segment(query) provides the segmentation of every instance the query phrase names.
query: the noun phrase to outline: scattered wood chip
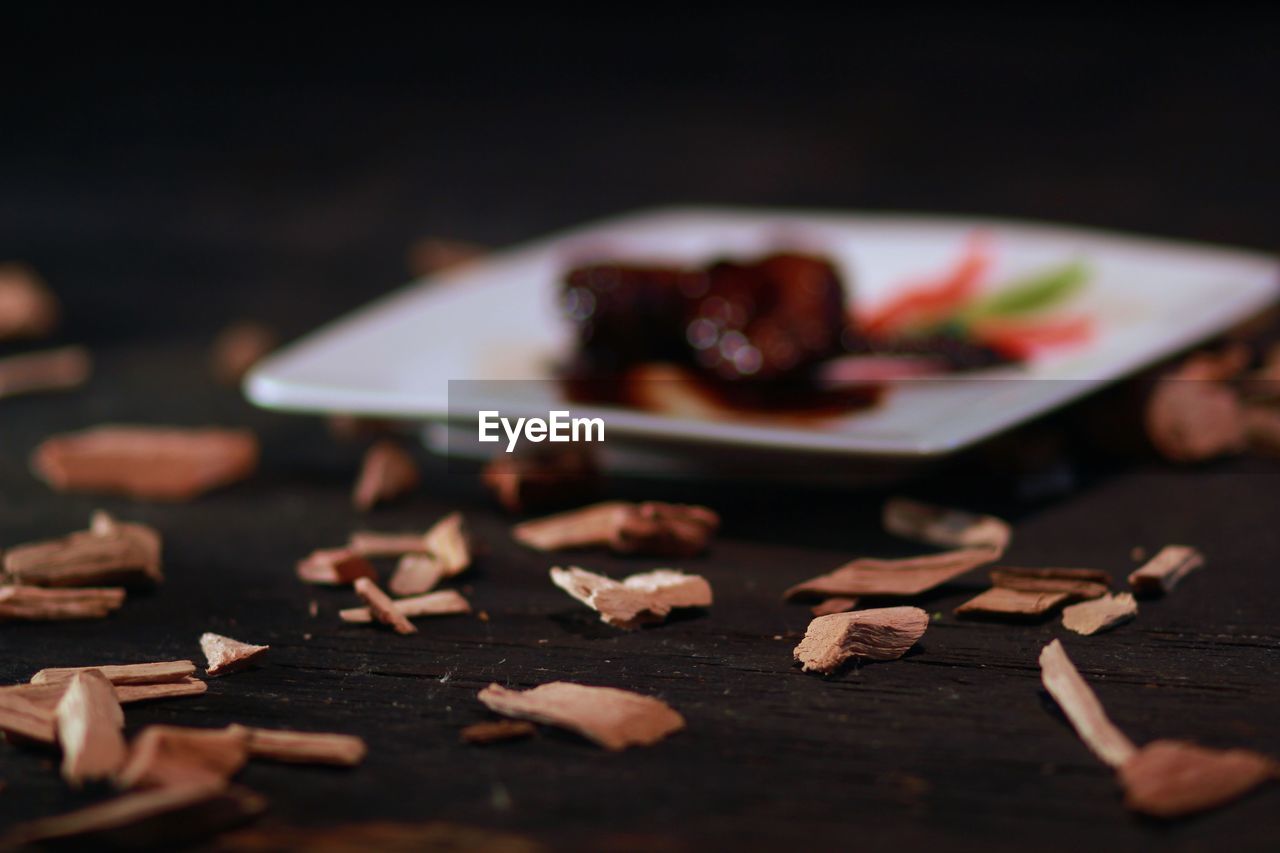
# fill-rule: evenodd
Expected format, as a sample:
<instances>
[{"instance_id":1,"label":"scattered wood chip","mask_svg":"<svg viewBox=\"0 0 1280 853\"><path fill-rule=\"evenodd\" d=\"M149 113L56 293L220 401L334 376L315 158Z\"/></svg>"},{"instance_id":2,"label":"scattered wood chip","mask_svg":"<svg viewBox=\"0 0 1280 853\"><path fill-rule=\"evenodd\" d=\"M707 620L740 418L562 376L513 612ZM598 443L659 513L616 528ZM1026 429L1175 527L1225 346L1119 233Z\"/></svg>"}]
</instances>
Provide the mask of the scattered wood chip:
<instances>
[{"instance_id":1,"label":"scattered wood chip","mask_svg":"<svg viewBox=\"0 0 1280 853\"><path fill-rule=\"evenodd\" d=\"M1063 612L1063 624L1067 629L1079 634L1087 636L1102 632L1132 619L1136 616L1138 609L1135 599L1129 592L1115 594L1109 594L1100 598L1082 602L1066 607Z\"/></svg>"},{"instance_id":2,"label":"scattered wood chip","mask_svg":"<svg viewBox=\"0 0 1280 853\"><path fill-rule=\"evenodd\" d=\"M25 264L7 263L0 265L0 340L33 339L46 337L56 330L60 317L60 310L57 299L34 270Z\"/></svg>"},{"instance_id":3,"label":"scattered wood chip","mask_svg":"<svg viewBox=\"0 0 1280 853\"><path fill-rule=\"evenodd\" d=\"M56 723L53 711L49 706L42 707L22 692L7 688L0 688L0 730L8 735L16 735L27 739L45 743L55 743Z\"/></svg>"},{"instance_id":4,"label":"scattered wood chip","mask_svg":"<svg viewBox=\"0 0 1280 853\"><path fill-rule=\"evenodd\" d=\"M851 611L857 606L859 599L855 597L833 596L822 601L810 608L812 615L816 617Z\"/></svg>"},{"instance_id":5,"label":"scattered wood chip","mask_svg":"<svg viewBox=\"0 0 1280 853\"><path fill-rule=\"evenodd\" d=\"M111 778L120 768L126 759L126 749L122 732L124 717L112 683L100 671L91 669L77 673L70 679L55 711L57 737L63 753L61 774L71 785L78 787L89 781Z\"/></svg>"},{"instance_id":6,"label":"scattered wood chip","mask_svg":"<svg viewBox=\"0 0 1280 853\"><path fill-rule=\"evenodd\" d=\"M417 629L395 606L391 599L371 579L362 577L356 580L354 587L355 591L366 603L373 619L391 627L399 634L404 635L417 633Z\"/></svg>"},{"instance_id":7,"label":"scattered wood chip","mask_svg":"<svg viewBox=\"0 0 1280 853\"><path fill-rule=\"evenodd\" d=\"M886 502L883 512L883 523L887 531L898 536L945 548L992 547L1002 551L1008 546L1012 533L1010 524L994 516L972 513L967 511L942 507L899 497Z\"/></svg>"},{"instance_id":8,"label":"scattered wood chip","mask_svg":"<svg viewBox=\"0 0 1280 853\"><path fill-rule=\"evenodd\" d=\"M33 470L57 491L119 494L141 500L185 501L248 477L256 469L259 453L258 439L247 429L235 429L106 425L48 438L37 447L32 458Z\"/></svg>"},{"instance_id":9,"label":"scattered wood chip","mask_svg":"<svg viewBox=\"0 0 1280 853\"><path fill-rule=\"evenodd\" d=\"M471 612L471 606L463 596L454 590L442 590L413 597L391 600L392 607L405 619L427 616L462 614ZM374 621L374 614L370 607L359 607L340 610L339 617L344 621L350 623L366 624Z\"/></svg>"},{"instance_id":10,"label":"scattered wood chip","mask_svg":"<svg viewBox=\"0 0 1280 853\"><path fill-rule=\"evenodd\" d=\"M340 766L354 766L360 763L368 753L366 745L362 738L344 734L304 732L250 727L234 724L228 728L236 733L246 735L249 755L253 758L259 758L287 763L320 764Z\"/></svg>"},{"instance_id":11,"label":"scattered wood chip","mask_svg":"<svg viewBox=\"0 0 1280 853\"><path fill-rule=\"evenodd\" d=\"M0 836L0 848L7 849L36 844L74 840L85 845L92 844L99 849L137 849L169 846L238 824L261 813L267 806L263 798L242 788L219 785L181 785L130 793L69 813L28 822L15 827L6 836Z\"/></svg>"},{"instance_id":12,"label":"scattered wood chip","mask_svg":"<svg viewBox=\"0 0 1280 853\"><path fill-rule=\"evenodd\" d=\"M592 454L583 447L570 447L565 450L544 450L522 453L499 453L485 465L481 476L482 482L502 507L512 514L539 510L574 503L590 498L599 488L599 473Z\"/></svg>"},{"instance_id":13,"label":"scattered wood chip","mask_svg":"<svg viewBox=\"0 0 1280 853\"><path fill-rule=\"evenodd\" d=\"M408 268L413 275L424 276L458 267L482 257L488 250L484 247L474 243L459 240L431 237L415 240L410 246L408 252Z\"/></svg>"},{"instance_id":14,"label":"scattered wood chip","mask_svg":"<svg viewBox=\"0 0 1280 853\"><path fill-rule=\"evenodd\" d=\"M706 507L655 502L633 503L614 501L601 503L517 525L512 531L516 540L529 547L542 551L606 546L618 553L679 557L695 556L705 550L719 523L718 514Z\"/></svg>"},{"instance_id":15,"label":"scattered wood chip","mask_svg":"<svg viewBox=\"0 0 1280 853\"><path fill-rule=\"evenodd\" d=\"M200 679L189 677L179 681L158 683L138 684L121 684L116 687L117 696L122 704L128 704L133 702L201 695L207 692L207 683Z\"/></svg>"},{"instance_id":16,"label":"scattered wood chip","mask_svg":"<svg viewBox=\"0 0 1280 853\"><path fill-rule=\"evenodd\" d=\"M629 576L620 582L576 567L565 568L555 567L550 570L552 581L571 596L599 613L603 622L619 628L634 629L643 624L663 621L674 608L708 607L712 605L712 590L705 578L672 569L658 569Z\"/></svg>"},{"instance_id":17,"label":"scattered wood chip","mask_svg":"<svg viewBox=\"0 0 1280 853\"><path fill-rule=\"evenodd\" d=\"M318 549L297 564L296 570L299 578L308 583L328 585L348 585L361 578L376 579L377 573L373 565L364 557L348 548Z\"/></svg>"},{"instance_id":18,"label":"scattered wood chip","mask_svg":"<svg viewBox=\"0 0 1280 853\"><path fill-rule=\"evenodd\" d=\"M352 498L355 508L361 511L368 511L377 504L393 500L414 490L420 483L421 479L417 463L411 455L392 439L383 439L373 444L365 454L357 481L354 487Z\"/></svg>"},{"instance_id":19,"label":"scattered wood chip","mask_svg":"<svg viewBox=\"0 0 1280 853\"><path fill-rule=\"evenodd\" d=\"M239 321L224 328L214 340L211 353L211 370L216 380L226 385L237 385L255 364L276 348L278 344L278 336L272 328L262 323L253 321Z\"/></svg>"},{"instance_id":20,"label":"scattered wood chip","mask_svg":"<svg viewBox=\"0 0 1280 853\"><path fill-rule=\"evenodd\" d=\"M1052 611L1072 598L1071 594L1066 592L1039 591L994 587L981 593L958 606L955 611L956 615L1022 618L1032 618L1042 616Z\"/></svg>"},{"instance_id":21,"label":"scattered wood chip","mask_svg":"<svg viewBox=\"0 0 1280 853\"><path fill-rule=\"evenodd\" d=\"M1083 679L1067 655L1060 641L1054 640L1042 649L1039 659L1043 685L1057 703L1084 743L1101 761L1117 769L1135 755L1138 749L1109 719L1096 696Z\"/></svg>"},{"instance_id":22,"label":"scattered wood chip","mask_svg":"<svg viewBox=\"0 0 1280 853\"><path fill-rule=\"evenodd\" d=\"M405 554L400 559L388 583L391 593L398 596L407 596L425 593L435 588L446 576L445 566L434 554Z\"/></svg>"},{"instance_id":23,"label":"scattered wood chip","mask_svg":"<svg viewBox=\"0 0 1280 853\"><path fill-rule=\"evenodd\" d=\"M1146 745L1119 768L1119 779L1125 791L1125 805L1132 810L1159 818L1174 818L1222 806L1241 797L1263 783L1280 775L1280 764L1265 755L1242 749L1216 750L1177 740L1157 740Z\"/></svg>"},{"instance_id":24,"label":"scattered wood chip","mask_svg":"<svg viewBox=\"0 0 1280 853\"><path fill-rule=\"evenodd\" d=\"M471 565L472 553L470 538L462 514L455 511L447 515L431 527L424 536L425 548L438 559L448 577L456 576Z\"/></svg>"},{"instance_id":25,"label":"scattered wood chip","mask_svg":"<svg viewBox=\"0 0 1280 853\"><path fill-rule=\"evenodd\" d=\"M960 549L926 556L896 559L859 558L835 570L792 587L786 591L785 598L845 596L910 596L922 593L982 565L992 562L1000 556L1000 551L986 547Z\"/></svg>"},{"instance_id":26,"label":"scattered wood chip","mask_svg":"<svg viewBox=\"0 0 1280 853\"><path fill-rule=\"evenodd\" d=\"M1128 581L1134 593L1140 596L1147 595L1160 595L1170 593L1184 577L1204 565L1203 556L1195 549L1189 546L1171 545L1163 548L1149 561L1129 575Z\"/></svg>"},{"instance_id":27,"label":"scattered wood chip","mask_svg":"<svg viewBox=\"0 0 1280 853\"><path fill-rule=\"evenodd\" d=\"M87 349L78 345L0 358L0 399L28 394L71 390L82 386L87 382L92 371L92 361Z\"/></svg>"},{"instance_id":28,"label":"scattered wood chip","mask_svg":"<svg viewBox=\"0 0 1280 853\"><path fill-rule=\"evenodd\" d=\"M47 621L104 618L123 604L126 594L124 588L86 588L56 589L8 585L0 587L0 621Z\"/></svg>"},{"instance_id":29,"label":"scattered wood chip","mask_svg":"<svg viewBox=\"0 0 1280 853\"><path fill-rule=\"evenodd\" d=\"M161 725L152 725L143 729L131 743L127 761L116 776L116 784L122 788L139 788L196 785L225 786L248 760L248 736L245 732L226 729L206 729Z\"/></svg>"},{"instance_id":30,"label":"scattered wood chip","mask_svg":"<svg viewBox=\"0 0 1280 853\"><path fill-rule=\"evenodd\" d=\"M650 745L685 727L685 721L681 715L661 700L623 690L556 681L544 684L526 691L512 690L495 683L480 691L478 697L489 709L502 715L567 728L610 750L621 750L633 745Z\"/></svg>"},{"instance_id":31,"label":"scattered wood chip","mask_svg":"<svg viewBox=\"0 0 1280 853\"><path fill-rule=\"evenodd\" d=\"M1089 569L1051 568L1018 568L1002 567L991 570L990 578L994 587L1029 592L1060 592L1077 599L1088 599L1100 597L1108 592L1111 580L1110 575L1104 571Z\"/></svg>"},{"instance_id":32,"label":"scattered wood chip","mask_svg":"<svg viewBox=\"0 0 1280 853\"><path fill-rule=\"evenodd\" d=\"M535 724L525 720L501 720L472 724L462 729L460 734L462 741L472 744L486 744L531 736L536 730Z\"/></svg>"},{"instance_id":33,"label":"scattered wood chip","mask_svg":"<svg viewBox=\"0 0 1280 853\"><path fill-rule=\"evenodd\" d=\"M899 659L915 644L926 631L929 621L929 615L921 608L904 606L872 609L821 616L812 620L804 637L794 650L794 659L803 665L803 671L831 674L852 657L880 661Z\"/></svg>"},{"instance_id":34,"label":"scattered wood chip","mask_svg":"<svg viewBox=\"0 0 1280 853\"><path fill-rule=\"evenodd\" d=\"M30 684L57 684L67 682L74 678L77 674L91 670L99 672L114 685L141 684L149 684L181 681L193 675L195 671L195 664L189 660L176 660L135 664L46 668L35 673L30 680Z\"/></svg>"},{"instance_id":35,"label":"scattered wood chip","mask_svg":"<svg viewBox=\"0 0 1280 853\"><path fill-rule=\"evenodd\" d=\"M94 512L88 530L75 532L65 537L14 546L4 553L4 571L17 583L36 586L82 586L104 584L160 583L163 579L161 564L161 537L155 529L143 524L119 522L104 511Z\"/></svg>"},{"instance_id":36,"label":"scattered wood chip","mask_svg":"<svg viewBox=\"0 0 1280 853\"><path fill-rule=\"evenodd\" d=\"M269 645L252 645L216 633L206 632L198 640L208 663L206 674L213 677L245 668L263 655L269 649Z\"/></svg>"},{"instance_id":37,"label":"scattered wood chip","mask_svg":"<svg viewBox=\"0 0 1280 853\"><path fill-rule=\"evenodd\" d=\"M395 557L410 554L422 554L426 552L425 535L420 533L385 533L370 531L357 531L350 534L347 550L363 557Z\"/></svg>"}]
</instances>

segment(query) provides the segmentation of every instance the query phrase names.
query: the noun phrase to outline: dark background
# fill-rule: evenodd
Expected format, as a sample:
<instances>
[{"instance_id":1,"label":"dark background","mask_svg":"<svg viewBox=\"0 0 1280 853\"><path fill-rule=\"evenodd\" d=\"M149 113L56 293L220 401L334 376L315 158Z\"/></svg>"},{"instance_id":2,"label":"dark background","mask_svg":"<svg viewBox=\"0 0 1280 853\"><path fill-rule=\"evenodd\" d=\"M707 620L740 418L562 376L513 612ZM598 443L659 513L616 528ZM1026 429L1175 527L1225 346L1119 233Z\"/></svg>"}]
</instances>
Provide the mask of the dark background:
<instances>
[{"instance_id":1,"label":"dark background","mask_svg":"<svg viewBox=\"0 0 1280 853\"><path fill-rule=\"evenodd\" d=\"M206 378L207 345L220 326L241 316L265 320L291 338L405 281L407 245L427 234L501 245L631 207L686 202L942 211L1034 217L1276 249L1280 82L1273 20L1259 5L1115 18L1097 12L733 10L701 14L657 8L569 15L426 11L408 18L369 3L340 10L240 4L129 14L104 6L46 3L6 11L0 36L0 256L34 263L66 303L66 339L89 343L99 371L88 391L67 397L6 401L0 411L0 543L79 529L98 504L165 532L170 582L102 624L0 626L0 676L16 682L42 666L194 656L198 632L211 629L273 644L272 665L213 683L208 697L129 710L129 724L246 722L353 731L370 739L371 760L353 775L253 766L242 779L273 800L272 822L317 823L373 818L442 819L585 846L814 843L1203 849L1268 847L1278 834L1275 790L1200 820L1159 827L1126 816L1107 775L1040 701L1034 654L1061 627L956 623L949 611L984 584L976 576L924 606L944 612L920 655L825 682L787 668L805 610L776 603L779 590L859 553L909 554L877 530L878 494L620 486L642 497L699 498L724 511L726 533L710 558L690 563L717 587L714 615L627 636L597 628L544 580L546 560L516 549L472 483L439 475L414 500L358 521L347 502L360 448L333 444L316 421L260 414ZM1066 643L1116 718L1137 740L1176 735L1280 753L1277 681L1275 470L1226 462L1184 472L1156 463L1121 467L1054 503L1029 505L982 491L968 503L1018 520L1013 562L1129 568L1129 549L1183 541L1203 547L1213 567L1114 635ZM26 473L26 454L46 434L108 420L254 425L267 447L261 476L188 509L53 495ZM474 574L475 600L493 619L432 621L410 640L335 625L346 594L304 589L291 577L293 560L359 526L412 530L461 505L495 552ZM472 697L490 679L526 686L560 676L662 694L690 718L691 731L661 746L613 757L558 734L482 751L456 745L456 728L486 717ZM0 825L94 799L68 793L41 756L0 749ZM919 488L965 501L970 483L942 477ZM644 563L593 557L588 566L620 575Z\"/></svg>"}]
</instances>

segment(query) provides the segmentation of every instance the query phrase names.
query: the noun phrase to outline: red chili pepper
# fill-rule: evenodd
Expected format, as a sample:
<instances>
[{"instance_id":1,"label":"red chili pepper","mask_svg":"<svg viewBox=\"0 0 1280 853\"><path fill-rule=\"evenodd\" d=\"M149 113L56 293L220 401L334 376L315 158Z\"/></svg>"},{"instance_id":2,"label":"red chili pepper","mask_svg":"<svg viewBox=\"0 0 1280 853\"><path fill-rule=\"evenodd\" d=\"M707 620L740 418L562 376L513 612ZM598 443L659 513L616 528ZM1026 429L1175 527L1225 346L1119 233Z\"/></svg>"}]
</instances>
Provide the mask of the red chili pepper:
<instances>
[{"instance_id":1,"label":"red chili pepper","mask_svg":"<svg viewBox=\"0 0 1280 853\"><path fill-rule=\"evenodd\" d=\"M901 294L861 320L861 328L866 335L876 337L890 337L912 326L926 326L938 323L957 310L976 294L978 285L990 264L986 234L976 232L968 241L964 254L950 272L938 280L905 285Z\"/></svg>"},{"instance_id":2,"label":"red chili pepper","mask_svg":"<svg viewBox=\"0 0 1280 853\"><path fill-rule=\"evenodd\" d=\"M1008 358L1019 361L1028 360L1048 349L1083 343L1092 337L1094 329L1093 318L1089 316L1076 316L1044 320L988 320L979 322L970 330L974 340L997 351Z\"/></svg>"}]
</instances>

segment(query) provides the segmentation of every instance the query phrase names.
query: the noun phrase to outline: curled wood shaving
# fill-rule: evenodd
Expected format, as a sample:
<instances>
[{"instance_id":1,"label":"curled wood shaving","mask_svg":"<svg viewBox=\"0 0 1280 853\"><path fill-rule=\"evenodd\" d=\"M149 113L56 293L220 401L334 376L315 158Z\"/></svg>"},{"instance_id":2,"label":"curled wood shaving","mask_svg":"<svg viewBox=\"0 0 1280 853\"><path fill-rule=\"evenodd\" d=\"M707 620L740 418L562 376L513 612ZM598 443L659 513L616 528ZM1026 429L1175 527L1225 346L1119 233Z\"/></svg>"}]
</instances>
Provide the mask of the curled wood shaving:
<instances>
[{"instance_id":1,"label":"curled wood shaving","mask_svg":"<svg viewBox=\"0 0 1280 853\"><path fill-rule=\"evenodd\" d=\"M51 334L57 327L61 315L57 299L34 270L25 264L6 263L0 265L0 340L27 339L43 338Z\"/></svg>"},{"instance_id":2,"label":"curled wood shaving","mask_svg":"<svg viewBox=\"0 0 1280 853\"><path fill-rule=\"evenodd\" d=\"M399 634L405 635L417 633L417 629L395 606L391 599L370 578L358 578L354 585L355 591L366 603L373 619L391 627Z\"/></svg>"},{"instance_id":3,"label":"curled wood shaving","mask_svg":"<svg viewBox=\"0 0 1280 853\"><path fill-rule=\"evenodd\" d=\"M857 606L859 599L855 597L833 596L815 605L810 608L812 615L816 617L851 611Z\"/></svg>"},{"instance_id":4,"label":"curled wood shaving","mask_svg":"<svg viewBox=\"0 0 1280 853\"><path fill-rule=\"evenodd\" d=\"M462 729L460 735L462 741L471 744L486 744L531 736L537 730L533 723L523 720L501 720L472 724Z\"/></svg>"},{"instance_id":5,"label":"curled wood shaving","mask_svg":"<svg viewBox=\"0 0 1280 853\"><path fill-rule=\"evenodd\" d=\"M555 567L550 570L551 581L571 596L600 613L602 622L625 629L634 629L645 623L663 621L674 608L709 607L712 603L712 589L704 577L670 569L660 569L631 575L620 582L576 567L565 568Z\"/></svg>"},{"instance_id":6,"label":"curled wood shaving","mask_svg":"<svg viewBox=\"0 0 1280 853\"><path fill-rule=\"evenodd\" d=\"M211 355L211 367L213 375L218 381L228 385L238 384L254 365L278 346L278 337L274 330L262 323L251 321L240 321L224 328L214 340Z\"/></svg>"},{"instance_id":7,"label":"curled wood shaving","mask_svg":"<svg viewBox=\"0 0 1280 853\"><path fill-rule=\"evenodd\" d=\"M1000 552L990 548L965 548L932 555L899 559L859 558L833 571L796 585L786 591L785 598L845 596L908 596L920 594L975 568L998 559Z\"/></svg>"},{"instance_id":8,"label":"curled wood shaving","mask_svg":"<svg viewBox=\"0 0 1280 853\"><path fill-rule=\"evenodd\" d=\"M77 673L70 679L55 711L57 737L63 753L61 773L70 784L77 787L88 781L109 778L119 770L126 758L126 748L122 733L124 716L111 683L100 671L91 669Z\"/></svg>"},{"instance_id":9,"label":"curled wood shaving","mask_svg":"<svg viewBox=\"0 0 1280 853\"><path fill-rule=\"evenodd\" d=\"M367 747L362 738L343 734L303 732L249 727L234 724L228 729L246 737L250 757L289 763L320 764L342 766L355 766L363 760L367 753Z\"/></svg>"},{"instance_id":10,"label":"curled wood shaving","mask_svg":"<svg viewBox=\"0 0 1280 853\"><path fill-rule=\"evenodd\" d=\"M181 681L193 675L195 671L195 664L189 660L177 660L136 664L46 668L35 673L30 680L30 684L55 684L69 681L79 673L93 670L99 672L114 685L137 684L148 684Z\"/></svg>"},{"instance_id":11,"label":"curled wood shaving","mask_svg":"<svg viewBox=\"0 0 1280 853\"><path fill-rule=\"evenodd\" d=\"M49 438L39 445L32 456L32 469L57 491L118 494L142 500L185 501L248 477L257 467L259 452L258 439L246 429L193 428L105 425Z\"/></svg>"},{"instance_id":12,"label":"curled wood shaving","mask_svg":"<svg viewBox=\"0 0 1280 853\"><path fill-rule=\"evenodd\" d=\"M1280 763L1264 755L1243 749L1216 750L1177 740L1157 740L1146 745L1119 767L1119 779L1125 791L1125 805L1132 810L1159 818L1173 818L1222 806L1239 798L1263 783L1280 775Z\"/></svg>"},{"instance_id":13,"label":"curled wood shaving","mask_svg":"<svg viewBox=\"0 0 1280 853\"><path fill-rule=\"evenodd\" d=\"M1152 559L1129 575L1128 582L1136 595L1161 595L1172 591L1183 578L1204 565L1203 556L1195 549L1188 546L1170 545L1161 549Z\"/></svg>"},{"instance_id":14,"label":"curled wood shaving","mask_svg":"<svg viewBox=\"0 0 1280 853\"><path fill-rule=\"evenodd\" d=\"M349 585L360 578L376 579L377 574L372 564L364 557L347 548L317 549L297 564L296 570L299 578L308 583L327 585Z\"/></svg>"},{"instance_id":15,"label":"curled wood shaving","mask_svg":"<svg viewBox=\"0 0 1280 853\"><path fill-rule=\"evenodd\" d=\"M392 607L403 617L407 619L425 616L463 614L471 612L471 606L463 596L453 590L442 590L413 597L391 600ZM339 617L344 621L350 623L366 624L374 621L374 615L369 606L340 610Z\"/></svg>"},{"instance_id":16,"label":"curled wood shaving","mask_svg":"<svg viewBox=\"0 0 1280 853\"><path fill-rule=\"evenodd\" d=\"M1039 660L1044 687L1050 693L1087 747L1101 760L1110 766L1118 768L1135 755L1137 750L1133 743L1110 721L1096 696L1083 679L1067 655L1060 641L1054 640L1041 651Z\"/></svg>"},{"instance_id":17,"label":"curled wood shaving","mask_svg":"<svg viewBox=\"0 0 1280 853\"><path fill-rule=\"evenodd\" d=\"M607 547L618 553L681 557L694 556L704 551L719 525L719 518L715 512L703 506L647 502L638 504L615 501L601 503L517 525L512 534L520 543L540 551L594 547Z\"/></svg>"},{"instance_id":18,"label":"curled wood shaving","mask_svg":"<svg viewBox=\"0 0 1280 853\"><path fill-rule=\"evenodd\" d=\"M125 598L125 590L121 588L92 588L52 589L24 586L0 586L0 620L45 621L104 618L122 605Z\"/></svg>"},{"instance_id":19,"label":"curled wood shaving","mask_svg":"<svg viewBox=\"0 0 1280 853\"><path fill-rule=\"evenodd\" d=\"M1120 593L1070 605L1063 610L1063 624L1067 629L1079 634L1088 636L1108 630L1135 617L1138 611L1137 603L1131 593Z\"/></svg>"},{"instance_id":20,"label":"curled wood shaving","mask_svg":"<svg viewBox=\"0 0 1280 853\"><path fill-rule=\"evenodd\" d=\"M976 616L1019 617L1034 617L1044 615L1072 598L1067 592L1039 591L994 587L957 606L955 611L957 615Z\"/></svg>"},{"instance_id":21,"label":"curled wood shaving","mask_svg":"<svg viewBox=\"0 0 1280 853\"><path fill-rule=\"evenodd\" d=\"M155 529L143 524L120 522L105 512L97 511L92 516L89 530L72 533L65 537L15 546L4 554L4 570L14 580L22 584L38 586L83 586L101 584L160 583L163 579L161 564L161 537Z\"/></svg>"},{"instance_id":22,"label":"curled wood shaving","mask_svg":"<svg viewBox=\"0 0 1280 853\"><path fill-rule=\"evenodd\" d=\"M210 678L247 667L269 650L269 646L248 644L216 633L206 632L200 638L199 643L208 663L206 673Z\"/></svg>"},{"instance_id":23,"label":"curled wood shaving","mask_svg":"<svg viewBox=\"0 0 1280 853\"><path fill-rule=\"evenodd\" d=\"M685 722L681 715L661 700L623 690L558 681L547 683L525 691L511 690L495 683L480 691L477 698L491 710L502 715L561 727L574 731L608 750L620 750L637 745L651 745L684 728Z\"/></svg>"},{"instance_id":24,"label":"curled wood shaving","mask_svg":"<svg viewBox=\"0 0 1280 853\"><path fill-rule=\"evenodd\" d=\"M87 349L78 345L0 358L0 398L36 393L70 390L80 387L87 382L92 371L92 361Z\"/></svg>"},{"instance_id":25,"label":"curled wood shaving","mask_svg":"<svg viewBox=\"0 0 1280 853\"><path fill-rule=\"evenodd\" d=\"M116 783L120 788L139 788L196 785L225 786L248 760L248 736L245 732L226 729L206 729L161 725L145 727L131 744L127 761L117 774Z\"/></svg>"},{"instance_id":26,"label":"curled wood shaving","mask_svg":"<svg viewBox=\"0 0 1280 853\"><path fill-rule=\"evenodd\" d=\"M924 503L900 497L886 501L883 512L883 524L891 534L945 548L992 547L1002 551L1008 546L1012 533L1010 525L999 518Z\"/></svg>"},{"instance_id":27,"label":"curled wood shaving","mask_svg":"<svg viewBox=\"0 0 1280 853\"><path fill-rule=\"evenodd\" d=\"M384 439L373 444L365 454L359 476L353 490L352 500L355 508L361 511L368 511L377 504L393 500L412 491L420 484L421 478L417 464L411 455L393 440Z\"/></svg>"},{"instance_id":28,"label":"curled wood shaving","mask_svg":"<svg viewBox=\"0 0 1280 853\"><path fill-rule=\"evenodd\" d=\"M830 674L852 657L880 661L899 659L924 635L929 623L928 613L918 607L890 607L821 616L812 620L804 637L794 650L794 659L801 663L804 671Z\"/></svg>"}]
</instances>

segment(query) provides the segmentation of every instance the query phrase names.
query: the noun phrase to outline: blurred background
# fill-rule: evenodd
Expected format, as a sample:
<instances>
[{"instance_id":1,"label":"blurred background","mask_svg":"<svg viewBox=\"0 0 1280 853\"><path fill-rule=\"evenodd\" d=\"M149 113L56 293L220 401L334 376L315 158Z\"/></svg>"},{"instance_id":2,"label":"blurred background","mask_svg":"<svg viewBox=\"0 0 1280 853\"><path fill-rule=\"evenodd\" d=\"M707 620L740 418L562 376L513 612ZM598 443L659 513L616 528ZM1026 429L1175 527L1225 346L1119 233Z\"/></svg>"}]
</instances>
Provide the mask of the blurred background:
<instances>
[{"instance_id":1,"label":"blurred background","mask_svg":"<svg viewBox=\"0 0 1280 853\"><path fill-rule=\"evenodd\" d=\"M648 8L572 15L500 11L392 13L373 3L325 13L307 6L243 4L132 15L115 8L52 2L8 10L0 77L0 256L34 263L66 302L70 327L91 344L208 334L237 316L266 319L289 338L407 280L406 251L413 240L430 234L501 245L626 209L680 201L961 212L1042 218L1276 249L1275 187L1280 186L1280 69L1272 26L1261 6L1151 14L1122 21L1091 12L1009 13L931 10L830 12L791 8L713 14Z\"/></svg>"}]
</instances>

